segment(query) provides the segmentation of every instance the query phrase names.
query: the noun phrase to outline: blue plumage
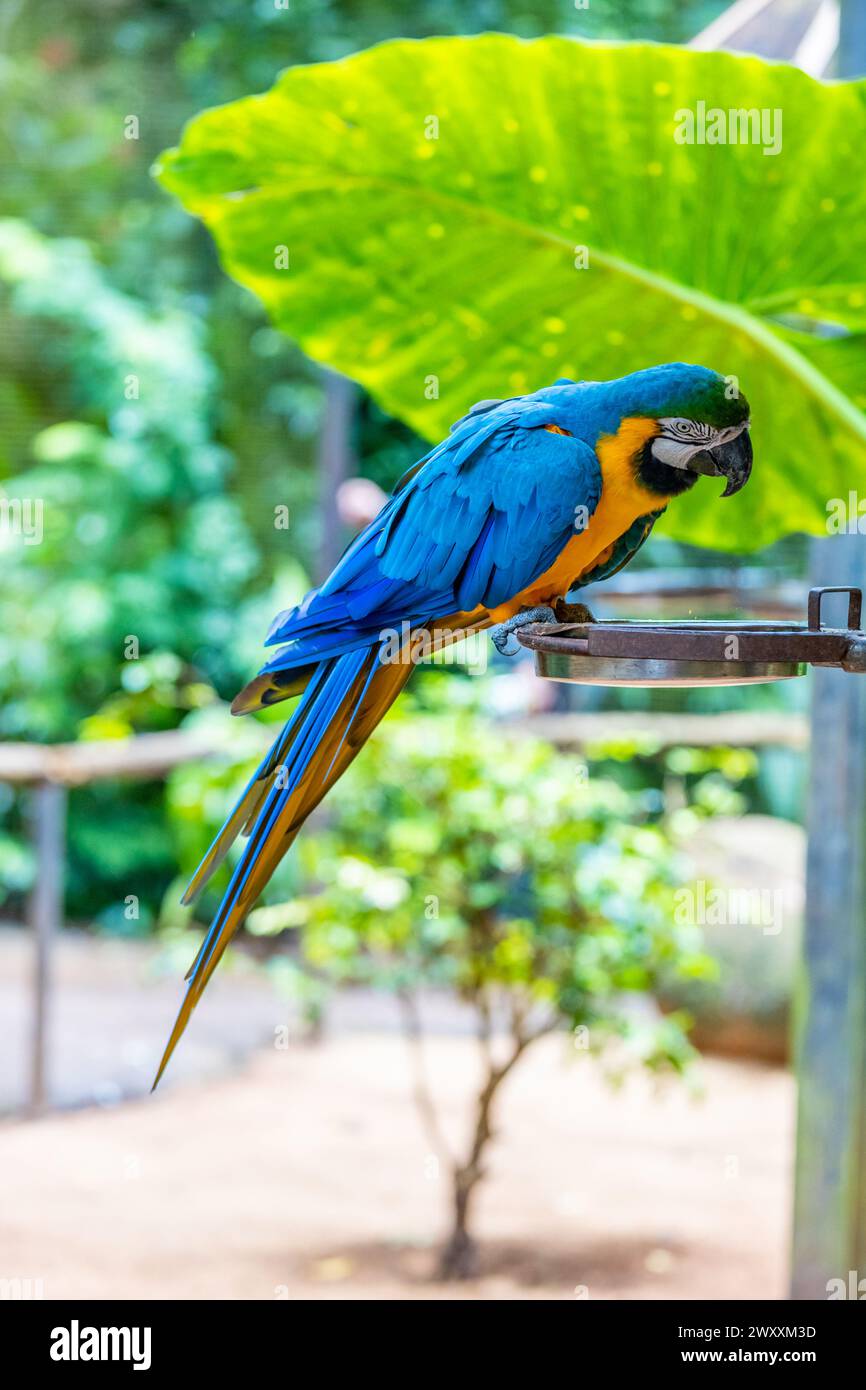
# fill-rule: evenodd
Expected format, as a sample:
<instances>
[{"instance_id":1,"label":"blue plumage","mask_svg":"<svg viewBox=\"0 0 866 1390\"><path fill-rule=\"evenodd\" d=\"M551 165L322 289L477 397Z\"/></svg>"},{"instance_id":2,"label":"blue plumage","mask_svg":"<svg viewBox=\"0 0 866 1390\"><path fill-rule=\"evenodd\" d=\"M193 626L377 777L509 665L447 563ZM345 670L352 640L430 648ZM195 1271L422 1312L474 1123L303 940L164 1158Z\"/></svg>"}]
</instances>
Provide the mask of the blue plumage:
<instances>
[{"instance_id":1,"label":"blue plumage","mask_svg":"<svg viewBox=\"0 0 866 1390\"><path fill-rule=\"evenodd\" d=\"M591 520L602 498L602 471L596 449L602 436L615 436L624 418L645 417L652 431L656 417L682 415L694 405L695 416L730 425L748 409L729 405L723 379L703 368L670 364L608 383L562 382L525 397L480 402L452 427L450 435L404 475L378 517L349 546L327 581L273 621L265 645L276 649L234 706L243 712L302 692L297 706L200 865L184 898L188 902L202 889L241 831L250 835L190 972L188 989L158 1071L159 1078L226 945L258 897L303 822L349 763L408 679L412 666L404 651L390 665L383 657L391 635L442 624L459 631L490 624L492 609L516 612L525 593L555 565L575 534L576 509ZM649 512L628 525L612 546L609 521L606 541L587 557L599 559L582 577L599 578L625 563L645 539L658 513ZM634 499L647 498L635 485Z\"/></svg>"},{"instance_id":2,"label":"blue plumage","mask_svg":"<svg viewBox=\"0 0 866 1390\"><path fill-rule=\"evenodd\" d=\"M595 453L583 440L548 431L558 412L534 397L486 405L459 422L447 439L427 456L364 533L353 542L325 584L295 609L281 614L268 635L268 645L282 643L280 652L265 665L264 671L284 670L356 645L368 645L373 632L402 620L424 624L436 615L494 607L508 600L551 565L573 532L575 505L582 504L591 515L601 494L601 474Z\"/></svg>"}]
</instances>

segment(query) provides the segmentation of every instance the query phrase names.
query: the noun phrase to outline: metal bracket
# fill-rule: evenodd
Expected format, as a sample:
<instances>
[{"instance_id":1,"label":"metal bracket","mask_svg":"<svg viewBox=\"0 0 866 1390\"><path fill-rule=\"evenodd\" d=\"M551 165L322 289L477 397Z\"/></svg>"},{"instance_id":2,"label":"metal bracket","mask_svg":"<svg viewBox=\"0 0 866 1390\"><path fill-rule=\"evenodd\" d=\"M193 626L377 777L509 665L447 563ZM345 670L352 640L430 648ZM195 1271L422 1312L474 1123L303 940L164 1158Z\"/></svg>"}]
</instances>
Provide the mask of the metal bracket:
<instances>
[{"instance_id":1,"label":"metal bracket","mask_svg":"<svg viewBox=\"0 0 866 1390\"><path fill-rule=\"evenodd\" d=\"M821 631L821 607L824 596L828 594L844 593L849 595L847 628L856 632L861 630L862 604L862 589L846 586L824 586L811 589L808 598L807 618L809 630Z\"/></svg>"}]
</instances>

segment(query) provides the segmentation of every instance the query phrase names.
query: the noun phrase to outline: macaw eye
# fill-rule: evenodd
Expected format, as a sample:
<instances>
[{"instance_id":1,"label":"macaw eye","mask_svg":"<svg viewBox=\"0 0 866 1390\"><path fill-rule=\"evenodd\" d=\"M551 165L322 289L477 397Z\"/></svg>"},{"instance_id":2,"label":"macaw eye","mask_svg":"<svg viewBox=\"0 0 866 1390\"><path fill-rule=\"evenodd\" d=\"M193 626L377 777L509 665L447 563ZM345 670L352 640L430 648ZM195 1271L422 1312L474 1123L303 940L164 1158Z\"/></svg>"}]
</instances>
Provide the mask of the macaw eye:
<instances>
[{"instance_id":1,"label":"macaw eye","mask_svg":"<svg viewBox=\"0 0 866 1390\"><path fill-rule=\"evenodd\" d=\"M715 438L715 431L707 424L686 418L669 418L661 421L664 437L686 443L707 443Z\"/></svg>"}]
</instances>

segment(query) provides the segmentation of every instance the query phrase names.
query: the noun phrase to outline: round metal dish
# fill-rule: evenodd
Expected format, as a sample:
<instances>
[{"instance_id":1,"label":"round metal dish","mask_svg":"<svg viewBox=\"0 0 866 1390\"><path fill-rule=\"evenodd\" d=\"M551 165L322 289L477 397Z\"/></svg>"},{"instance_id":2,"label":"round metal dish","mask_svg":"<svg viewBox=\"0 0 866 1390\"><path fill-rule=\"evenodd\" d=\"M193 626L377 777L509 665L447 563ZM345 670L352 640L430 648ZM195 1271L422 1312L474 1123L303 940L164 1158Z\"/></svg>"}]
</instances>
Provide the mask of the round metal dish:
<instances>
[{"instance_id":1,"label":"round metal dish","mask_svg":"<svg viewBox=\"0 0 866 1390\"><path fill-rule=\"evenodd\" d=\"M535 651L536 674L553 680L592 685L616 685L634 687L655 687L726 686L754 684L782 680L804 675L808 669L805 662L720 662L689 660L662 660L589 656L557 652Z\"/></svg>"}]
</instances>

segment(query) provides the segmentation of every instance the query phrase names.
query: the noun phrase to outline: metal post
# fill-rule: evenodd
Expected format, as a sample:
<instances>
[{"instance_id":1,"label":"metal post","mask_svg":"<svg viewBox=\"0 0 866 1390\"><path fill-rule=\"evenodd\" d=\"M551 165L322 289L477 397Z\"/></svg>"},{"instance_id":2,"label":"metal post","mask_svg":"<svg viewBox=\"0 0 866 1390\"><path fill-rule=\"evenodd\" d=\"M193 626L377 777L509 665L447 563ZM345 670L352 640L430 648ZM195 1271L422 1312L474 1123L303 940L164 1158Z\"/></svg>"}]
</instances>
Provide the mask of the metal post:
<instances>
[{"instance_id":1,"label":"metal post","mask_svg":"<svg viewBox=\"0 0 866 1390\"><path fill-rule=\"evenodd\" d=\"M37 1114L46 1108L48 1099L47 1062L50 1019L51 951L55 931L62 925L64 877L66 789L55 783L45 781L36 784L32 794L33 845L36 863L35 879L29 902L29 922L34 934L35 954L34 1003L32 1038L31 1109Z\"/></svg>"},{"instance_id":2,"label":"metal post","mask_svg":"<svg viewBox=\"0 0 866 1390\"><path fill-rule=\"evenodd\" d=\"M849 78L863 75L866 70L866 9L861 0L842 0L840 7L840 21L839 44L836 70L839 76Z\"/></svg>"},{"instance_id":3,"label":"metal post","mask_svg":"<svg viewBox=\"0 0 866 1390\"><path fill-rule=\"evenodd\" d=\"M343 550L342 530L337 511L336 496L339 486L349 475L352 462L351 429L357 391L355 384L337 373L328 370L324 375L325 385L324 414L319 443L318 459L321 532L319 570L322 577L329 575Z\"/></svg>"},{"instance_id":4,"label":"metal post","mask_svg":"<svg viewBox=\"0 0 866 1390\"><path fill-rule=\"evenodd\" d=\"M832 670L815 670L813 675L810 801L809 805L806 920L800 986L797 993L798 1127L791 1297L805 1299L825 1298L830 1279L847 1281L851 1269L866 1277L866 1168L863 1161L866 1132L866 679ZM866 539L859 536L840 536L814 543L813 582L862 585L866 574Z\"/></svg>"},{"instance_id":5,"label":"metal post","mask_svg":"<svg viewBox=\"0 0 866 1390\"><path fill-rule=\"evenodd\" d=\"M841 1280L846 1291L866 1275L866 680L839 672L815 670L813 677L806 917L800 987L796 1001L797 1063L799 1090L791 1294L798 1299L827 1298L829 1280ZM862 588L866 579L866 537L846 534L813 543L812 584L848 584ZM843 0L836 70L841 78L866 72L866 16L861 0Z\"/></svg>"}]
</instances>

